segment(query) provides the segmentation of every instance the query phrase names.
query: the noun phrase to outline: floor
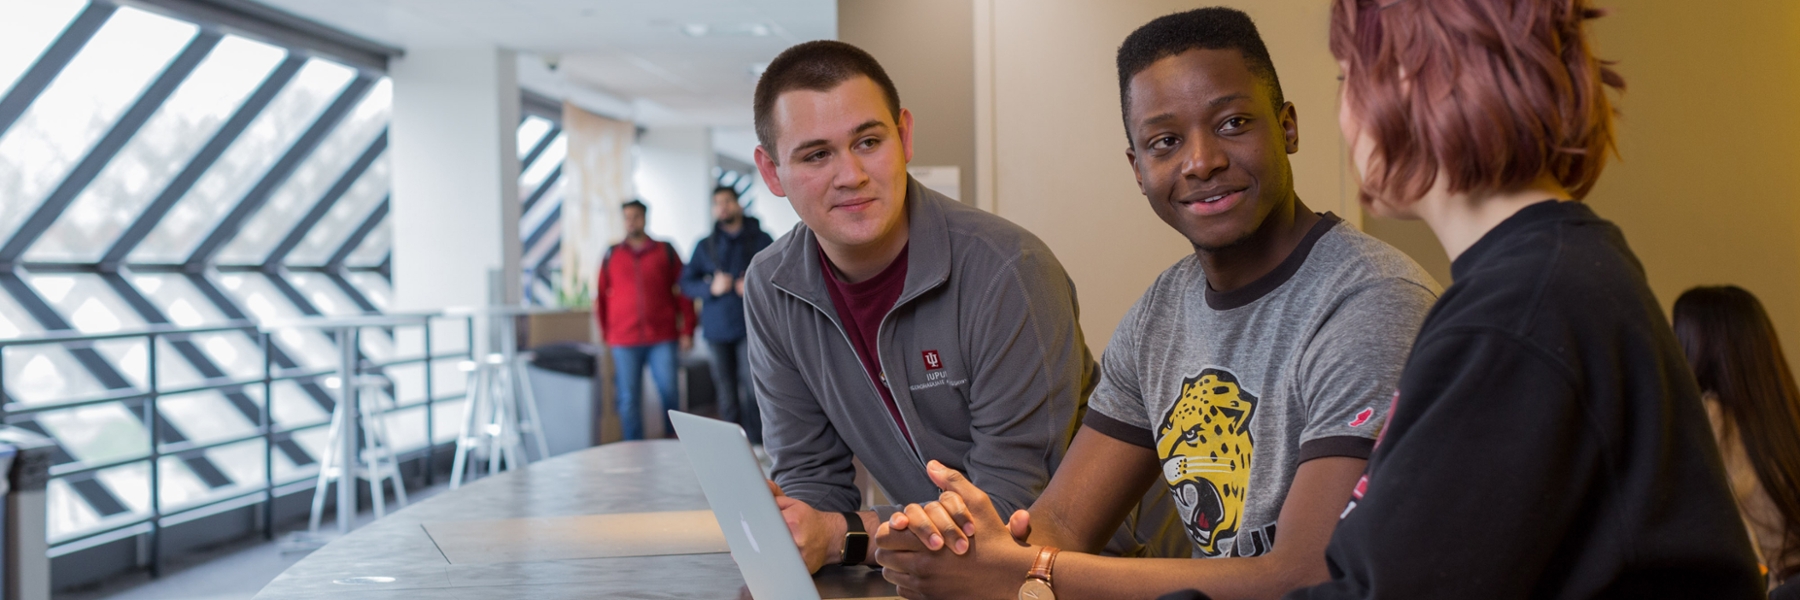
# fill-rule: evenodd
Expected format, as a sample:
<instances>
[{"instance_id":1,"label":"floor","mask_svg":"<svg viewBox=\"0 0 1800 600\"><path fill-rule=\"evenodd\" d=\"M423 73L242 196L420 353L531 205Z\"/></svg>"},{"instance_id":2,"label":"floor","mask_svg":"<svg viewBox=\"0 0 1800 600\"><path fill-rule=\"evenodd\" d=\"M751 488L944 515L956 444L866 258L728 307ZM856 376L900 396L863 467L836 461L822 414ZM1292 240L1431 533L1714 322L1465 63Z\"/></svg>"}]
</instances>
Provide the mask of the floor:
<instances>
[{"instance_id":1,"label":"floor","mask_svg":"<svg viewBox=\"0 0 1800 600\"><path fill-rule=\"evenodd\" d=\"M306 555L310 550L295 549L290 542L292 534L303 532L306 524L301 521L269 542L257 537L204 551L173 557L165 561L161 578L152 579L143 571L128 574L93 587L56 593L52 600L250 600L268 583ZM445 483L426 488L409 490L409 501L418 502L448 488ZM374 521L373 512L366 511L358 515L358 527Z\"/></svg>"}]
</instances>

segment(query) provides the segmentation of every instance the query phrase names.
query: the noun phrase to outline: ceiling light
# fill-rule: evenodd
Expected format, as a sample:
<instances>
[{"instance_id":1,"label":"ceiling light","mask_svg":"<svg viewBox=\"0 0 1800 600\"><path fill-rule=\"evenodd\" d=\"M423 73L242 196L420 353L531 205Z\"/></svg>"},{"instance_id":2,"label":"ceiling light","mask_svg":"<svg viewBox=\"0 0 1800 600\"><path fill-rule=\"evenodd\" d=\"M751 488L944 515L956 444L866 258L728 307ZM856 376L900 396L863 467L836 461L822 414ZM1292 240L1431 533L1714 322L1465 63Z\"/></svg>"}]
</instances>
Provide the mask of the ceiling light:
<instances>
[{"instance_id":1,"label":"ceiling light","mask_svg":"<svg viewBox=\"0 0 1800 600\"><path fill-rule=\"evenodd\" d=\"M703 37L707 36L710 30L709 26L703 23L690 23L682 26L682 31L691 37Z\"/></svg>"}]
</instances>

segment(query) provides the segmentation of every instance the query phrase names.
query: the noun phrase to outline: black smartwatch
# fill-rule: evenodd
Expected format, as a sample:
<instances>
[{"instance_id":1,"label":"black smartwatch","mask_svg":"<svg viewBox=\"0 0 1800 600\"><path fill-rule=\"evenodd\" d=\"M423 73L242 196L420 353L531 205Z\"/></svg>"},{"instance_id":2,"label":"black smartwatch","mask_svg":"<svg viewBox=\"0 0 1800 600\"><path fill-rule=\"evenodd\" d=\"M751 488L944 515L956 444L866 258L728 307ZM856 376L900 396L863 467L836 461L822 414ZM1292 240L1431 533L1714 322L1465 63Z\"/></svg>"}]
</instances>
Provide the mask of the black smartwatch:
<instances>
[{"instance_id":1,"label":"black smartwatch","mask_svg":"<svg viewBox=\"0 0 1800 600\"><path fill-rule=\"evenodd\" d=\"M842 565L847 566L861 565L865 562L870 539L859 514L855 512L843 512L847 528L844 540Z\"/></svg>"}]
</instances>

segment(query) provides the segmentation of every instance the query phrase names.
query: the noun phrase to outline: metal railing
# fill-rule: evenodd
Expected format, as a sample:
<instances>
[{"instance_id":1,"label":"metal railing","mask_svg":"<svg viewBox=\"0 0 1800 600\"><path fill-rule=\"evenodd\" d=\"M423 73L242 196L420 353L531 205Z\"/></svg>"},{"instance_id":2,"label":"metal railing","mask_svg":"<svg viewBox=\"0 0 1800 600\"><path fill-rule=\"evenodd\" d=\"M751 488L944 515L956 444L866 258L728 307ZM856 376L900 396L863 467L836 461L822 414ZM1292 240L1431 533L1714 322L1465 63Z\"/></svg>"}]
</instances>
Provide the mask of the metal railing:
<instances>
[{"instance_id":1,"label":"metal railing","mask_svg":"<svg viewBox=\"0 0 1800 600\"><path fill-rule=\"evenodd\" d=\"M266 538L273 538L275 499L314 487L316 479L309 474L317 460L285 480L277 481L274 456L277 444L291 440L298 433L328 426L330 421L283 427L274 422L275 386L278 382L317 383L343 377L338 368L310 369L297 359L290 368L276 368L276 332L293 329L343 329L342 325L316 324L305 319L274 325L243 321L205 327L156 326L135 330L93 334L56 332L28 338L0 339L0 421L10 424L32 420L42 414L113 403L137 410L150 439L146 453L100 462L85 462L75 457L50 469L53 481L146 462L148 471L148 511L101 516L101 525L49 539L51 557L140 534L148 537L148 561L154 574L159 570L162 528L238 507L262 504L260 529ZM67 349L91 348L98 342L139 339L146 347L145 384L63 401L22 403L7 388L7 349L25 346L57 346ZM476 314L409 313L359 316L353 330L380 329L392 337L399 328L420 327L422 350L414 357L396 348L390 361L370 361L355 335L335 337L334 343L355 345L355 371L349 380L338 379L337 386L350 386L354 376L414 364L423 364L423 400L403 404L397 384L388 390L396 400L382 415L424 406L424 446L396 456L401 461L422 458L425 485L431 485L434 450L444 445L435 442L436 404L461 398L463 393L437 398L434 388L434 363L449 359L474 359L477 348ZM235 490L166 510L163 501L163 458L194 458L214 449L262 439L262 481L252 487L239 480ZM261 387L255 427L250 433L202 443L191 441L164 442L159 401L164 397L211 391L243 391ZM227 376L207 379L204 383L164 389L158 381L163 342L182 343L200 334L240 332L255 339L262 356L261 377L245 379ZM463 349L439 354L433 342L433 323L462 321Z\"/></svg>"}]
</instances>

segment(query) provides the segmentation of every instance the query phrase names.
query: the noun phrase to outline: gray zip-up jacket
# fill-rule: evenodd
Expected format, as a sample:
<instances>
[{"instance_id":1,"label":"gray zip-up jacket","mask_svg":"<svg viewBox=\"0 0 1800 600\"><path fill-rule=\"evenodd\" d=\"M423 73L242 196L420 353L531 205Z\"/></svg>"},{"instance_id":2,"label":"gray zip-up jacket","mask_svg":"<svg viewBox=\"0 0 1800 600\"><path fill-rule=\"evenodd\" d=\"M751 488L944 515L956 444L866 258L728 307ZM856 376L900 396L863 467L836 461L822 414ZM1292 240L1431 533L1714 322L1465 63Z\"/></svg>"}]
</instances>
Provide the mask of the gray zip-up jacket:
<instances>
[{"instance_id":1,"label":"gray zip-up jacket","mask_svg":"<svg viewBox=\"0 0 1800 600\"><path fill-rule=\"evenodd\" d=\"M851 345L830 298L814 233L803 224L757 255L746 275L746 305L751 369L776 483L789 495L825 512L858 510L862 499L855 485L852 457L858 457L893 502L908 503L934 501L940 492L926 475L925 462L934 459L963 472L992 498L1001 516L1029 507L1046 486L1080 424L1087 396L1097 380L1097 367L1082 337L1074 285L1048 247L1030 232L1003 219L952 200L909 180L905 205L910 221L908 265L902 293L879 327L876 346L881 371L915 444L909 445L887 409ZM885 520L898 506L874 507Z\"/></svg>"}]
</instances>

